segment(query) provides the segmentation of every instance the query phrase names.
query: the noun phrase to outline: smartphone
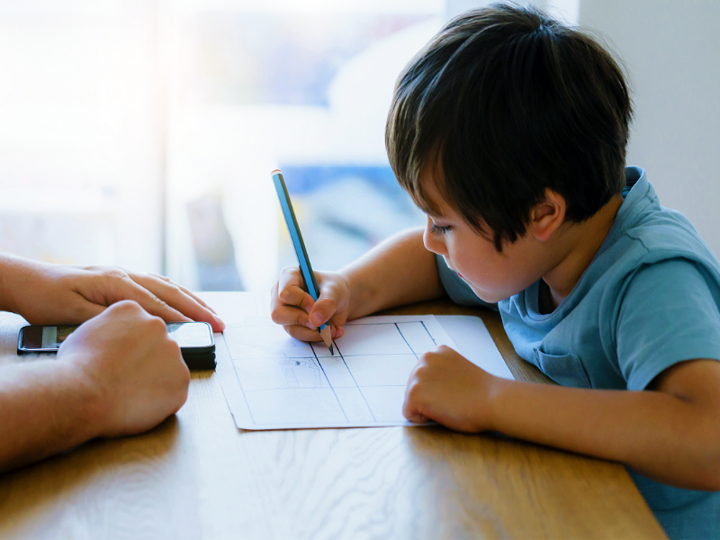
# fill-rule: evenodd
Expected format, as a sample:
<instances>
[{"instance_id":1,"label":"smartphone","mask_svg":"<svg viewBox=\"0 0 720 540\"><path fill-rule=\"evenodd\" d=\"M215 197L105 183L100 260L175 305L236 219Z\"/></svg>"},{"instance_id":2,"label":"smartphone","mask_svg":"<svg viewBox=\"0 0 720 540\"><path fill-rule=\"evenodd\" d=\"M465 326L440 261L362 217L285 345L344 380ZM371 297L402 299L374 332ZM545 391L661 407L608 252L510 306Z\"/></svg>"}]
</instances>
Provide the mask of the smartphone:
<instances>
[{"instance_id":1,"label":"smartphone","mask_svg":"<svg viewBox=\"0 0 720 540\"><path fill-rule=\"evenodd\" d=\"M169 337L179 344L184 359L190 370L198 370L215 369L216 365L215 356L215 347L212 329L208 323L202 322L173 322L167 324ZM53 326L26 326L20 329L17 350L18 354L45 353L56 353L60 346L78 326L74 325L57 325Z\"/></svg>"}]
</instances>

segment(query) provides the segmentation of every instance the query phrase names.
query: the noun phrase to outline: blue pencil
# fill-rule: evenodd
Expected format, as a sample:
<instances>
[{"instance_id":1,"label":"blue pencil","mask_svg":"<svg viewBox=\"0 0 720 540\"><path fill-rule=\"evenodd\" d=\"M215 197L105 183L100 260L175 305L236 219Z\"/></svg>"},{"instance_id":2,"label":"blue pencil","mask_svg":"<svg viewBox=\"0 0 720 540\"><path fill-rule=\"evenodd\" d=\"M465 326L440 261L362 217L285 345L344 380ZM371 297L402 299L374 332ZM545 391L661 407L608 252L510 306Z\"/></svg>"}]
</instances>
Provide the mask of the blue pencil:
<instances>
[{"instance_id":1,"label":"blue pencil","mask_svg":"<svg viewBox=\"0 0 720 540\"><path fill-rule=\"evenodd\" d=\"M271 173L283 214L293 245L298 261L301 272L309 293L316 302L319 296L319 290L305 246L302 237L288 192L281 172L278 168ZM332 354L334 353L331 336L331 329L329 325L323 324L319 329L320 335Z\"/></svg>"}]
</instances>

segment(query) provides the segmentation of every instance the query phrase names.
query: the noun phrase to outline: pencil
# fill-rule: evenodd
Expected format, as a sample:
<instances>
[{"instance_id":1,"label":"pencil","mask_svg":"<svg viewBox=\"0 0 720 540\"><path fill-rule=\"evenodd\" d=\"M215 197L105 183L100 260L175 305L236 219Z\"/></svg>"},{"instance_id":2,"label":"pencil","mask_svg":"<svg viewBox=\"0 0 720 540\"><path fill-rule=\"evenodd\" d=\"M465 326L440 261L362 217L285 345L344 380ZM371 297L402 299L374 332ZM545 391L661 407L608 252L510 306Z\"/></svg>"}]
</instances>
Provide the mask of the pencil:
<instances>
[{"instance_id":1,"label":"pencil","mask_svg":"<svg viewBox=\"0 0 720 540\"><path fill-rule=\"evenodd\" d=\"M271 173L285 221L288 229L298 261L301 272L309 293L316 302L319 296L319 289L302 236L284 180L281 170L277 169ZM329 349L333 356L334 352L331 335L331 327L327 324L323 324L318 330L324 342Z\"/></svg>"}]
</instances>

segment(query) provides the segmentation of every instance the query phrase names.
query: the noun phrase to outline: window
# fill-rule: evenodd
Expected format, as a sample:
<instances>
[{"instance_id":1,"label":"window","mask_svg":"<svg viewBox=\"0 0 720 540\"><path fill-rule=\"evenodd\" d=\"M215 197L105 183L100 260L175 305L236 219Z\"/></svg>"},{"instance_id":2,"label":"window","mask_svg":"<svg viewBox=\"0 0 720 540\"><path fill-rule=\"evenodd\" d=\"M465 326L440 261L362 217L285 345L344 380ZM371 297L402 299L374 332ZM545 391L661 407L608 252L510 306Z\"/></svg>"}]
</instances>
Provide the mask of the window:
<instances>
[{"instance_id":1,"label":"window","mask_svg":"<svg viewBox=\"0 0 720 540\"><path fill-rule=\"evenodd\" d=\"M269 174L282 167L314 268L337 270L398 230L423 223L423 218L398 186L389 167L384 146L384 126L395 80L406 63L441 28L444 2L395 0L382 2L276 2L188 3L167 13L173 34L168 149L168 247L170 276L197 289L241 289L266 291L276 278L279 268L296 263Z\"/></svg>"}]
</instances>

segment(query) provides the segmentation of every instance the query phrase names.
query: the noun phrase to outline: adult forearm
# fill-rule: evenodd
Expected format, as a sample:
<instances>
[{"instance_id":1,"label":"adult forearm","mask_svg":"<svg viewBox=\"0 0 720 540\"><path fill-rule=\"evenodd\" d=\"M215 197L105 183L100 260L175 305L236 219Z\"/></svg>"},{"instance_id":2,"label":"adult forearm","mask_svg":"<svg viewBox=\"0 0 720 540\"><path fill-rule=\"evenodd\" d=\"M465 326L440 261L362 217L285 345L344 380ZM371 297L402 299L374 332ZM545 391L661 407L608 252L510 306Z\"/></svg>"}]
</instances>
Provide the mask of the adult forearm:
<instances>
[{"instance_id":1,"label":"adult forearm","mask_svg":"<svg viewBox=\"0 0 720 540\"><path fill-rule=\"evenodd\" d=\"M443 293L435 262L435 256L424 247L421 228L398 234L387 240L341 271L349 280L351 292L351 303L348 318L353 319L387 308L440 297Z\"/></svg>"},{"instance_id":2,"label":"adult forearm","mask_svg":"<svg viewBox=\"0 0 720 540\"><path fill-rule=\"evenodd\" d=\"M29 261L4 253L0 253L0 311L6 311L17 312L17 308L14 300L14 293L18 287L18 276L22 274L23 266Z\"/></svg>"},{"instance_id":3,"label":"adult forearm","mask_svg":"<svg viewBox=\"0 0 720 540\"><path fill-rule=\"evenodd\" d=\"M93 417L101 412L96 409L100 401L95 394L97 390L70 366L63 362L49 360L6 366L0 370L0 413L3 435L0 439L0 470L5 471L44 458L82 443L98 435Z\"/></svg>"},{"instance_id":4,"label":"adult forearm","mask_svg":"<svg viewBox=\"0 0 720 540\"><path fill-rule=\"evenodd\" d=\"M580 453L624 463L641 473L659 481L680 487L696 489L720 489L720 462L717 419L705 413L696 405L663 392L647 391L642 392L589 390L511 381L498 380L492 392L492 429L519 438Z\"/></svg>"}]
</instances>

